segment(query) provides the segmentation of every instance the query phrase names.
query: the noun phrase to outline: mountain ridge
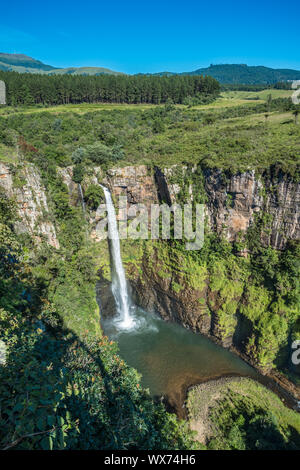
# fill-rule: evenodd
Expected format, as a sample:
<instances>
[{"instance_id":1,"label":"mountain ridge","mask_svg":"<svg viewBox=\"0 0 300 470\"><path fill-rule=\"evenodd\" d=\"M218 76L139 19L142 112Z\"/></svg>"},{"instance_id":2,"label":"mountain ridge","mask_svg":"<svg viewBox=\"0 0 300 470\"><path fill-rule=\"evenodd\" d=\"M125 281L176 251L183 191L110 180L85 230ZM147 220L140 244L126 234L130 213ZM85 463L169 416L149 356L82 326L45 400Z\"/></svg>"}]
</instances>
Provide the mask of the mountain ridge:
<instances>
[{"instance_id":1,"label":"mountain ridge","mask_svg":"<svg viewBox=\"0 0 300 470\"><path fill-rule=\"evenodd\" d=\"M41 71L41 70L46 72L56 68L52 66L45 64L42 62L24 54L12 54L0 52L0 70L6 70L6 68L12 68L12 69L16 68L33 69Z\"/></svg>"},{"instance_id":2,"label":"mountain ridge","mask_svg":"<svg viewBox=\"0 0 300 470\"><path fill-rule=\"evenodd\" d=\"M189 72L185 72L186 75L197 75L201 74L205 75L209 75L216 79L221 83L228 84L269 84L284 81L300 79L300 71L289 69L276 69L264 66L249 66L245 64L218 64L214 65L212 63L209 67L196 69L195 71Z\"/></svg>"},{"instance_id":3,"label":"mountain ridge","mask_svg":"<svg viewBox=\"0 0 300 470\"><path fill-rule=\"evenodd\" d=\"M13 71L21 73L39 73L51 75L67 74L76 75L88 75L107 74L118 75L123 73L119 72L103 67L72 67L60 68L45 64L42 62L24 54L11 54L0 52L0 70L5 71Z\"/></svg>"},{"instance_id":4,"label":"mountain ridge","mask_svg":"<svg viewBox=\"0 0 300 470\"><path fill-rule=\"evenodd\" d=\"M136 75L171 76L174 75L208 75L216 79L222 84L264 84L269 85L278 82L283 82L300 79L300 71L291 69L277 69L264 66L249 66L246 64L210 64L209 67L200 68L189 72L176 73L167 71L154 73L141 73ZM24 54L11 54L0 52L0 70L7 71L15 71L21 73L36 73L52 75L68 74L73 75L100 75L104 74L117 75L126 75L121 72L112 70L104 67L70 67L60 68L49 65Z\"/></svg>"}]
</instances>

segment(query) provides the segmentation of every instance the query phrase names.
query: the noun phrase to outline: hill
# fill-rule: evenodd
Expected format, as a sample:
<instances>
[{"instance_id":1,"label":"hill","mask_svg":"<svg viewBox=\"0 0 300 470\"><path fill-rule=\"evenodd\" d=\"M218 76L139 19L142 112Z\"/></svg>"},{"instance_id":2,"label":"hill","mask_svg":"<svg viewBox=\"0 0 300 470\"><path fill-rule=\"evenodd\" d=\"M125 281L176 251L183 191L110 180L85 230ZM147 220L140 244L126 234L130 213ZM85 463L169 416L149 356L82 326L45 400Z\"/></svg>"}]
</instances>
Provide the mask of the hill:
<instances>
[{"instance_id":1,"label":"hill","mask_svg":"<svg viewBox=\"0 0 300 470\"><path fill-rule=\"evenodd\" d=\"M125 75L121 72L119 72L111 70L107 68L101 67L67 67L69 68L56 69L52 70L47 74L52 75L60 75L64 74L73 75L96 75L94 76L106 74L115 75Z\"/></svg>"},{"instance_id":2,"label":"hill","mask_svg":"<svg viewBox=\"0 0 300 470\"><path fill-rule=\"evenodd\" d=\"M23 54L16 54L0 53L0 70L5 71L15 71L21 73L34 73L54 75L62 74L77 75L100 75L105 74L118 75L122 72L118 72L102 67L79 67L57 68L50 65L45 64L40 61Z\"/></svg>"},{"instance_id":3,"label":"hill","mask_svg":"<svg viewBox=\"0 0 300 470\"><path fill-rule=\"evenodd\" d=\"M275 69L262 66L249 66L245 64L222 64L214 65L212 64L208 67L199 69L189 72L185 72L178 74L167 71L152 74L148 73L146 74L140 73L135 75L152 75L161 76L184 75L199 75L210 76L216 79L222 84L250 84L254 85L259 84L273 84L279 82L285 82L289 80L300 80L300 71L289 69ZM73 67L59 68L45 64L40 61L23 54L16 54L0 53L0 70L5 71L14 71L22 73L35 73L53 75L60 75L64 74L73 75L101 75L105 74L116 75L126 75L121 72L116 71L103 67Z\"/></svg>"},{"instance_id":4,"label":"hill","mask_svg":"<svg viewBox=\"0 0 300 470\"><path fill-rule=\"evenodd\" d=\"M199 75L210 76L214 78L222 84L261 85L271 85L280 82L285 82L289 80L300 80L300 71L289 69L275 69L262 66L249 66L245 64L221 64L215 65L211 64L208 68L200 68L194 71L180 73L180 75ZM144 74L141 73L138 75L171 76L176 75L176 73L168 71Z\"/></svg>"},{"instance_id":5,"label":"hill","mask_svg":"<svg viewBox=\"0 0 300 470\"><path fill-rule=\"evenodd\" d=\"M0 70L7 71L29 72L33 73L34 72L47 72L54 69L52 66L44 64L40 61L23 54L16 54L0 53Z\"/></svg>"},{"instance_id":6,"label":"hill","mask_svg":"<svg viewBox=\"0 0 300 470\"><path fill-rule=\"evenodd\" d=\"M300 79L300 71L289 69L275 69L262 66L249 66L245 64L219 64L217 65L211 65L206 68L200 68L194 71L183 73L186 75L208 75L216 79L223 84L270 84L283 81Z\"/></svg>"}]
</instances>

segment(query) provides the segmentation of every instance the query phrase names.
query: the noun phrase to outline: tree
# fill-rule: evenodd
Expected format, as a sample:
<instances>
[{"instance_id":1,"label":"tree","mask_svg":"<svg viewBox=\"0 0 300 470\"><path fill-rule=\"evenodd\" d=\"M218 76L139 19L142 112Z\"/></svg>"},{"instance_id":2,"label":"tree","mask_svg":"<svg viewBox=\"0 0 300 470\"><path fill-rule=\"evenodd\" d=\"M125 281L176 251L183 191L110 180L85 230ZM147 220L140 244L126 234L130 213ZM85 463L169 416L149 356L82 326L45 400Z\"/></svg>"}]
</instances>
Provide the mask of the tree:
<instances>
[{"instance_id":1,"label":"tree","mask_svg":"<svg viewBox=\"0 0 300 470\"><path fill-rule=\"evenodd\" d=\"M145 76L141 75L131 76L116 76L110 75L88 76L71 76L67 74L52 76L33 74L21 74L14 72L8 72L0 71L0 80L4 80L7 86L7 105L16 105L49 104L53 105L73 103L111 102L122 103L150 103L154 104L167 103L167 109L171 111L171 102L180 103L188 96L210 96L215 97L219 94L220 86L216 80L208 76L188 76L176 75L168 77L164 76Z\"/></svg>"},{"instance_id":2,"label":"tree","mask_svg":"<svg viewBox=\"0 0 300 470\"><path fill-rule=\"evenodd\" d=\"M98 185L93 184L89 186L85 192L85 201L86 199L88 205L92 210L96 210L97 208L100 204L103 199L103 191L99 185Z\"/></svg>"}]
</instances>

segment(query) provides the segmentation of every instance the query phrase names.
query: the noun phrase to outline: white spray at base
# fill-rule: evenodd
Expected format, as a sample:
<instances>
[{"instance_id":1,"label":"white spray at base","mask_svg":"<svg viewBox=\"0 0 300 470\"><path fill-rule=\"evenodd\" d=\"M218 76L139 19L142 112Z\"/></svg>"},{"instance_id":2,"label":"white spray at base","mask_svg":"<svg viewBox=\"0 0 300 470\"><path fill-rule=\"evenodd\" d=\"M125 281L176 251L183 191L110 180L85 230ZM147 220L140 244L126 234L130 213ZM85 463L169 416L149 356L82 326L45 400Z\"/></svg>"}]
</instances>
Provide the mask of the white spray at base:
<instances>
[{"instance_id":1,"label":"white spray at base","mask_svg":"<svg viewBox=\"0 0 300 470\"><path fill-rule=\"evenodd\" d=\"M110 191L104 186L100 185L104 191L108 221L108 234L110 241L110 248L112 264L112 291L116 304L118 316L118 326L123 329L128 329L134 327L134 320L130 313L130 302L124 268L123 267L120 250L120 243L115 210Z\"/></svg>"}]
</instances>

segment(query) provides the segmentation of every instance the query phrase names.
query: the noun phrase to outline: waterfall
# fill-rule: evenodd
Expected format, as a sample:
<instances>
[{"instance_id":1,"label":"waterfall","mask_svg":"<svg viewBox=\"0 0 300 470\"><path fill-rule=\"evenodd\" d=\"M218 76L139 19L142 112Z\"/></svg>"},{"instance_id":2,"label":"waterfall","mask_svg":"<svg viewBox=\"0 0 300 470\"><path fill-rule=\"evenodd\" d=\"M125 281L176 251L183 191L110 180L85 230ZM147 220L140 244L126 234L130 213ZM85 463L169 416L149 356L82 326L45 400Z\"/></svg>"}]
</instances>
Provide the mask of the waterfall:
<instances>
[{"instance_id":1,"label":"waterfall","mask_svg":"<svg viewBox=\"0 0 300 470\"><path fill-rule=\"evenodd\" d=\"M85 205L83 193L82 188L80 182L78 185L78 190L81 200L82 209L85 214L86 209L85 206Z\"/></svg>"},{"instance_id":2,"label":"waterfall","mask_svg":"<svg viewBox=\"0 0 300 470\"><path fill-rule=\"evenodd\" d=\"M117 309L118 317L120 321L120 326L125 329L132 327L134 323L134 321L130 313L130 302L124 268L123 267L120 250L120 243L115 210L110 191L104 186L100 185L104 192L106 203L106 207L108 219L108 234L110 241L110 248L112 267L112 290Z\"/></svg>"}]
</instances>

